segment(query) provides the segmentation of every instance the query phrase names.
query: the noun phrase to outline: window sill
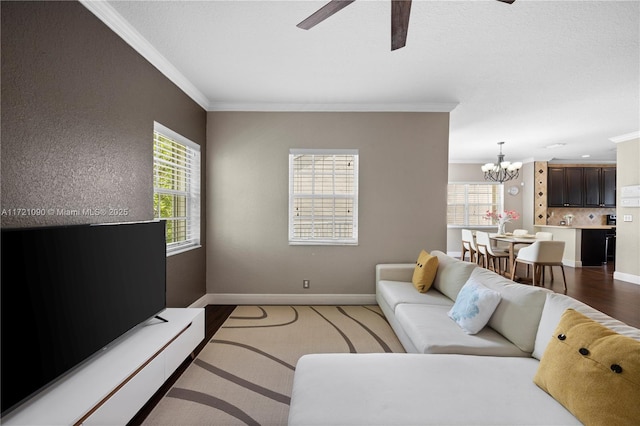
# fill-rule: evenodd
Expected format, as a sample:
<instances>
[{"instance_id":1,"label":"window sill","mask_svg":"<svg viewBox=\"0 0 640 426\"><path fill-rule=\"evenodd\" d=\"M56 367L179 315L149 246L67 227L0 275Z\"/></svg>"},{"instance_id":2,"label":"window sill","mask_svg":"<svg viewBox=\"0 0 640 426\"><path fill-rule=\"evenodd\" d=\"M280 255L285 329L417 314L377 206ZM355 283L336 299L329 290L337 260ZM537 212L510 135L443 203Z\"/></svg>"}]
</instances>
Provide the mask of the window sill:
<instances>
[{"instance_id":1,"label":"window sill","mask_svg":"<svg viewBox=\"0 0 640 426\"><path fill-rule=\"evenodd\" d=\"M182 246L182 247L177 248L170 250L172 251L167 251L166 256L168 257L186 252L195 249L197 249L203 247L199 244L195 244L195 245Z\"/></svg>"},{"instance_id":2,"label":"window sill","mask_svg":"<svg viewBox=\"0 0 640 426\"><path fill-rule=\"evenodd\" d=\"M320 241L289 241L289 246L359 246L358 242L352 242Z\"/></svg>"}]
</instances>

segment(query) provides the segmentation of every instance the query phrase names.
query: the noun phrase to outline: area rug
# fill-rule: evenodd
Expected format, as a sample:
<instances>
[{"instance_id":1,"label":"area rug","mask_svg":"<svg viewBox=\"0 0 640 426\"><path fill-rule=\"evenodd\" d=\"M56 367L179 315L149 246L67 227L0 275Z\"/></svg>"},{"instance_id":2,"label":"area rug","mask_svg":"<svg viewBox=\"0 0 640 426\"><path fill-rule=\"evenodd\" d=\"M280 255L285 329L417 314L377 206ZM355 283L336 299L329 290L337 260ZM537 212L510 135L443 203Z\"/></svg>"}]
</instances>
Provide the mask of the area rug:
<instances>
[{"instance_id":1,"label":"area rug","mask_svg":"<svg viewBox=\"0 0 640 426\"><path fill-rule=\"evenodd\" d=\"M312 353L354 353L405 352L378 306L238 306L232 314L144 421L144 425L286 425L287 421L295 366L301 356Z\"/></svg>"}]
</instances>

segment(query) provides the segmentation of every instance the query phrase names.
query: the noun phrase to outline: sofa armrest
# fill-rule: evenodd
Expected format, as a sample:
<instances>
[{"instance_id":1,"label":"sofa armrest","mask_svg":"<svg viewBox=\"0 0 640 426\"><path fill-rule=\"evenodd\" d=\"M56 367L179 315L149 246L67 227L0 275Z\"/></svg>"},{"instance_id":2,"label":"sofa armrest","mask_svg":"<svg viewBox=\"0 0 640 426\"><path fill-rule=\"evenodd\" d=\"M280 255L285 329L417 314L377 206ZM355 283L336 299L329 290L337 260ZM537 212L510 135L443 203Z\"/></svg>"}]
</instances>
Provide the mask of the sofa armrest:
<instances>
[{"instance_id":1,"label":"sofa armrest","mask_svg":"<svg viewBox=\"0 0 640 426\"><path fill-rule=\"evenodd\" d=\"M415 263L404 263L400 264L380 264L376 265L376 287L379 281L384 280L394 281L411 282L413 277L413 273L415 268Z\"/></svg>"}]
</instances>

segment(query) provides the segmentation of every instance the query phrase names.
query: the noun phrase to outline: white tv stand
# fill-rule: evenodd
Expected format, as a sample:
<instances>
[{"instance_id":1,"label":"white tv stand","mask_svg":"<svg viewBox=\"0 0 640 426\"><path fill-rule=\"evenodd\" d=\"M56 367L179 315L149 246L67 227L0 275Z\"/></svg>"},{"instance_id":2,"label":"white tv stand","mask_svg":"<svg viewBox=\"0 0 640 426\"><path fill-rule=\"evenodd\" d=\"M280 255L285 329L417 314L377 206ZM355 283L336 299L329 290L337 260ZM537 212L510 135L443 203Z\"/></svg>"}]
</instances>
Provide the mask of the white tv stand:
<instances>
[{"instance_id":1,"label":"white tv stand","mask_svg":"<svg viewBox=\"0 0 640 426\"><path fill-rule=\"evenodd\" d=\"M170 308L158 314L169 322L152 319L132 330L111 344L101 352L51 385L2 419L2 425L107 425L126 424L193 351L205 336L204 308L190 308L180 309Z\"/></svg>"}]
</instances>

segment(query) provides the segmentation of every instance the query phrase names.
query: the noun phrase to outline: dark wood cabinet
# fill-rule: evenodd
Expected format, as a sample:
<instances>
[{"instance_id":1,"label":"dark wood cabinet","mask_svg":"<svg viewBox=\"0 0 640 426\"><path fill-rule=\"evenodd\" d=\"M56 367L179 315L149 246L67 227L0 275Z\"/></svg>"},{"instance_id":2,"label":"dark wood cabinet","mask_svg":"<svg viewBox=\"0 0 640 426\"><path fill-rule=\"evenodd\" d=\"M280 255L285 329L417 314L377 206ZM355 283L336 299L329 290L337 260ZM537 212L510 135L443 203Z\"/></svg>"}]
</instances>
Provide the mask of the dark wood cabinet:
<instances>
[{"instance_id":1,"label":"dark wood cabinet","mask_svg":"<svg viewBox=\"0 0 640 426\"><path fill-rule=\"evenodd\" d=\"M616 207L616 167L550 167L548 178L548 197L547 202L549 207Z\"/></svg>"},{"instance_id":2,"label":"dark wood cabinet","mask_svg":"<svg viewBox=\"0 0 640 426\"><path fill-rule=\"evenodd\" d=\"M548 187L548 207L582 207L584 202L583 198L584 179L583 168L579 167L560 167L556 168L549 168Z\"/></svg>"},{"instance_id":3,"label":"dark wood cabinet","mask_svg":"<svg viewBox=\"0 0 640 426\"><path fill-rule=\"evenodd\" d=\"M564 205L564 168L548 168L548 180L547 189L548 193L547 198L547 203L549 207L560 207Z\"/></svg>"},{"instance_id":4,"label":"dark wood cabinet","mask_svg":"<svg viewBox=\"0 0 640 426\"><path fill-rule=\"evenodd\" d=\"M585 193L585 198L584 207L615 207L616 203L616 168L610 167L606 168L584 167Z\"/></svg>"},{"instance_id":5,"label":"dark wood cabinet","mask_svg":"<svg viewBox=\"0 0 640 426\"><path fill-rule=\"evenodd\" d=\"M609 167L607 168L602 168L602 185L601 200L604 207L616 207L616 181L617 171L615 167Z\"/></svg>"},{"instance_id":6,"label":"dark wood cabinet","mask_svg":"<svg viewBox=\"0 0 640 426\"><path fill-rule=\"evenodd\" d=\"M582 266L599 266L606 261L605 244L607 233L610 231L601 229L582 229L581 248L581 260Z\"/></svg>"}]
</instances>

